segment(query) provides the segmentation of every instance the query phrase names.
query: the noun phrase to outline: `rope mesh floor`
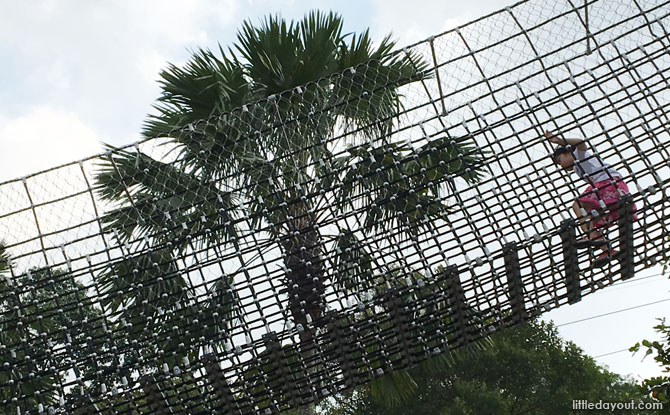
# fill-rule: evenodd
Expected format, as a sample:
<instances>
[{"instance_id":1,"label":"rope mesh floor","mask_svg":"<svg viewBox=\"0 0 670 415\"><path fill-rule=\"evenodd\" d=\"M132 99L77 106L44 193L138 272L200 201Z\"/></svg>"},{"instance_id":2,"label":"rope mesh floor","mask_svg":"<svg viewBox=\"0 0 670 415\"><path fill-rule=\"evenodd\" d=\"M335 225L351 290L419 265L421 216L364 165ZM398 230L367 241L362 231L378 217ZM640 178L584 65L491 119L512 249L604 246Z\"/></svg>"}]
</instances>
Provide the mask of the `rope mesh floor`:
<instances>
[{"instance_id":1,"label":"rope mesh floor","mask_svg":"<svg viewBox=\"0 0 670 415\"><path fill-rule=\"evenodd\" d=\"M7 260L0 284L0 400L5 414L274 413L318 401L331 394L471 344L495 331L569 303L667 259L670 168L669 42L670 2L658 0L529 1L518 4L385 57L156 138L0 185L0 230ZM582 185L552 163L544 129L588 140L589 148L622 174L632 193L619 201L619 220L607 227L604 235L621 254L600 269L590 266L597 252L577 249L578 224L570 209ZM349 114L362 111L371 116L352 122ZM634 204L638 220L631 221ZM399 98L402 106L388 106Z\"/></svg>"}]
</instances>

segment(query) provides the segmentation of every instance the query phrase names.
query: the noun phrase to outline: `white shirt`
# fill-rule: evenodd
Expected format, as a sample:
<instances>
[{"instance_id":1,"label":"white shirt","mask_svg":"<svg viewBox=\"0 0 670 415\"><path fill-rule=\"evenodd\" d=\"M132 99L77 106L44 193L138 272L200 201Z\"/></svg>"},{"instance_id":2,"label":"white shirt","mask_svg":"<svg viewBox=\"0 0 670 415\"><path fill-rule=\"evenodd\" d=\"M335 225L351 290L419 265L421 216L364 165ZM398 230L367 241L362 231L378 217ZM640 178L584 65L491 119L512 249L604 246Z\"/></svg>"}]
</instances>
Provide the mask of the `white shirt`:
<instances>
[{"instance_id":1,"label":"white shirt","mask_svg":"<svg viewBox=\"0 0 670 415\"><path fill-rule=\"evenodd\" d=\"M599 157L593 154L589 150L582 151L577 148L576 147L573 153L575 159L574 170L578 175L581 178L590 183L596 183L602 181L610 180L616 178L621 178L621 174L619 172L612 168Z\"/></svg>"}]
</instances>

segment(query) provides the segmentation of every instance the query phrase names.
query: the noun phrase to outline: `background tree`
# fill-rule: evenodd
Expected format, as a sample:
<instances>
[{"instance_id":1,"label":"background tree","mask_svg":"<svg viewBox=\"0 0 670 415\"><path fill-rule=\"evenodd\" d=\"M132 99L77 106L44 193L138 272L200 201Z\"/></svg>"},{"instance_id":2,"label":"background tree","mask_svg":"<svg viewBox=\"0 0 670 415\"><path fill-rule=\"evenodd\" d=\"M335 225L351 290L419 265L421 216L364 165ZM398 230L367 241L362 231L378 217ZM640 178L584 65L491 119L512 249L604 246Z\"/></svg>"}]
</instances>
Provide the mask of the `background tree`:
<instances>
[{"instance_id":1,"label":"background tree","mask_svg":"<svg viewBox=\"0 0 670 415\"><path fill-rule=\"evenodd\" d=\"M636 384L598 366L593 359L587 356L574 343L562 341L554 324L535 321L506 329L492 335L492 345L465 359L456 358L455 363L450 365L434 365L408 370L415 382L410 393L395 406L391 406L374 396L370 388L359 388L348 395L340 396L323 404L322 413L329 415L364 415L420 413L428 415L435 414L540 414L572 413L572 400L624 402L648 400L640 395Z\"/></svg>"},{"instance_id":2,"label":"background tree","mask_svg":"<svg viewBox=\"0 0 670 415\"><path fill-rule=\"evenodd\" d=\"M342 19L334 13L311 12L298 22L288 22L277 16L270 16L257 27L246 21L229 51L197 50L183 68L171 64L161 75L162 95L145 125L145 137L165 136L177 160L168 164L138 150L114 150L96 177L100 196L119 206L103 217L108 229L117 233L120 243L146 239L149 243L100 276L107 306L115 312L123 308L132 313L134 336L166 330L165 314L193 326L190 315L200 315L199 322L218 312L220 321L231 321L238 311L230 277L223 274L217 283L224 298L207 304L195 302L196 290L180 273L176 258L197 250L246 249L240 230L249 226L254 233L254 244L281 251L284 267L285 307L292 320L302 328L300 339L307 353L319 321L325 310L323 294L327 284L352 295L372 283L374 255L360 240L360 232L393 245L388 230L398 229L410 238L447 213L442 198L457 177L473 182L481 176L477 164L480 156L462 140L440 135L420 147L390 139L395 119L402 111L400 87L431 76L424 61L417 54L390 53L396 44L387 36L374 46L367 30L361 34L342 34ZM180 343L161 342L159 346L166 357L186 354L198 333L180 337ZM354 233L340 217L356 215L364 229ZM217 341L222 342L226 327L217 327ZM330 265L322 255L327 250L333 259ZM186 314L184 304L195 310ZM154 349L139 352L156 355ZM153 344L147 338L139 344Z\"/></svg>"},{"instance_id":3,"label":"background tree","mask_svg":"<svg viewBox=\"0 0 670 415\"><path fill-rule=\"evenodd\" d=\"M654 399L664 403L665 407L665 413L670 413L670 326L666 324L665 319L659 319L660 323L654 327L655 331L663 337L660 341L654 341L644 340L640 343L636 343L630 350L635 353L641 350L645 350L645 357L652 355L654 359L662 368L665 375L656 377L652 377L643 381L642 387L644 391L650 393Z\"/></svg>"},{"instance_id":4,"label":"background tree","mask_svg":"<svg viewBox=\"0 0 670 415\"><path fill-rule=\"evenodd\" d=\"M54 323L48 319L44 319L38 324L34 319L31 324L25 324L26 317L37 311L34 305L22 303L26 295L20 286L21 280L10 275L10 256L4 244L0 242L0 360L2 364L0 373L0 402L3 407L12 404L26 409L35 410L39 404L46 405L53 402L57 397L55 387L57 380L57 375L48 371L55 362L48 353L48 349L44 343L28 341L34 339L36 334L44 330L44 326L51 327ZM35 395L35 391L48 391L39 395Z\"/></svg>"},{"instance_id":5,"label":"background tree","mask_svg":"<svg viewBox=\"0 0 670 415\"><path fill-rule=\"evenodd\" d=\"M0 402L17 398L16 404L28 411L37 411L39 404L45 411L47 406L55 403L63 392L63 385L72 384L74 374L76 385L99 392L101 384L106 382L108 374L99 374L98 369L110 361L101 356L108 355L109 347L107 336L101 327L102 311L93 304L84 285L76 281L66 272L49 268L31 269L16 276L9 276L9 256L4 246L0 244L0 354L4 363L0 375L0 384L5 385L0 390ZM70 399L79 395L78 391L64 398Z\"/></svg>"}]
</instances>

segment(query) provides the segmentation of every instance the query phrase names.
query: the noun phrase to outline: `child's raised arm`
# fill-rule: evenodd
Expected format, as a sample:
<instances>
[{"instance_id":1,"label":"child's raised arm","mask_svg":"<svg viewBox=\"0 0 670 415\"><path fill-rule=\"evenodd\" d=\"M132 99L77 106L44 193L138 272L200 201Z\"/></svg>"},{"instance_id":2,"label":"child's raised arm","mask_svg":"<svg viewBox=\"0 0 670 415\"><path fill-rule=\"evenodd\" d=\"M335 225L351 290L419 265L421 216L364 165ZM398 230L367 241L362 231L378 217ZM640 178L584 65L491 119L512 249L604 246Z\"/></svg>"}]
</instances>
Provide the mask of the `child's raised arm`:
<instances>
[{"instance_id":1,"label":"child's raised arm","mask_svg":"<svg viewBox=\"0 0 670 415\"><path fill-rule=\"evenodd\" d=\"M559 137L551 131L545 131L544 134L548 141L554 144L564 146L569 145L581 151L586 151L585 140L581 139L573 138L567 138Z\"/></svg>"}]
</instances>

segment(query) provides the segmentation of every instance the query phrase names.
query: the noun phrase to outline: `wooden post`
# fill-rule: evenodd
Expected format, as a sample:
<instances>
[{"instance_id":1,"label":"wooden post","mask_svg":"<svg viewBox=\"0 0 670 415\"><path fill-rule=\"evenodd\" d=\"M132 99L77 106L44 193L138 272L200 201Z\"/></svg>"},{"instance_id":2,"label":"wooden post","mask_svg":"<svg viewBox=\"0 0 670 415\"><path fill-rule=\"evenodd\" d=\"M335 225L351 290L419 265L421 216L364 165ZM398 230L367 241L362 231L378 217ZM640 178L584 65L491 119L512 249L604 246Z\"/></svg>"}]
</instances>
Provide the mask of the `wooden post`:
<instances>
[{"instance_id":1,"label":"wooden post","mask_svg":"<svg viewBox=\"0 0 670 415\"><path fill-rule=\"evenodd\" d=\"M576 235L575 230L576 224L574 219L567 219L561 222L560 229L560 235L562 242L563 253L564 273L565 282L569 304L573 304L581 301L582 296L579 277L579 269L576 244Z\"/></svg>"},{"instance_id":2,"label":"wooden post","mask_svg":"<svg viewBox=\"0 0 670 415\"><path fill-rule=\"evenodd\" d=\"M633 228L633 200L631 195L627 194L619 198L618 205L618 223L619 229L620 251L619 258L622 280L628 280L634 276L634 251Z\"/></svg>"},{"instance_id":3,"label":"wooden post","mask_svg":"<svg viewBox=\"0 0 670 415\"><path fill-rule=\"evenodd\" d=\"M524 321L527 317L527 312L525 308L525 303L523 295L523 284L521 278L519 259L516 243L513 242L503 245L503 252L508 288L508 294L512 310L514 321Z\"/></svg>"}]
</instances>

